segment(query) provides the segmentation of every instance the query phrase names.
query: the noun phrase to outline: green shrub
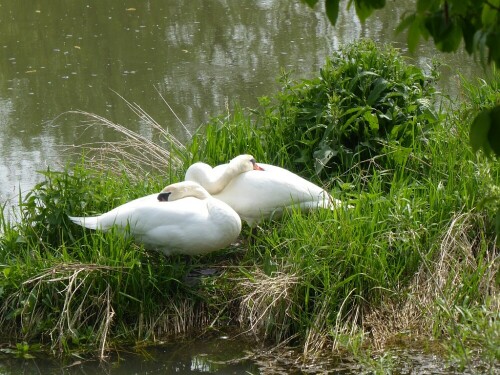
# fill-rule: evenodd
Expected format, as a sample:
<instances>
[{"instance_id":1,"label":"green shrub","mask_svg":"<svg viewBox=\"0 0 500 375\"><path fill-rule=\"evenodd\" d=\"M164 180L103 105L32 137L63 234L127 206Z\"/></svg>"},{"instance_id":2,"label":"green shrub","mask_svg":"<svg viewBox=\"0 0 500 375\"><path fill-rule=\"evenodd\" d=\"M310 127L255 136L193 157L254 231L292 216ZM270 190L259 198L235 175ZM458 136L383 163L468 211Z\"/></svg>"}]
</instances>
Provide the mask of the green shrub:
<instances>
[{"instance_id":1,"label":"green shrub","mask_svg":"<svg viewBox=\"0 0 500 375\"><path fill-rule=\"evenodd\" d=\"M284 87L276 97L264 104L261 121L271 135L282 133L278 138L283 140L286 152L294 162L296 170L307 170L324 176L346 170L384 153L385 160L379 161L385 169L393 167L394 158L401 157L401 152L408 153L425 136L425 132L437 122L438 118L432 101L435 90L432 84L436 74L433 70L429 77L420 69L406 63L402 56L391 46L379 47L372 41L361 41L349 45L334 53L321 70L318 78L291 82L286 75L283 80ZM397 146L399 152L389 152Z\"/></svg>"}]
</instances>

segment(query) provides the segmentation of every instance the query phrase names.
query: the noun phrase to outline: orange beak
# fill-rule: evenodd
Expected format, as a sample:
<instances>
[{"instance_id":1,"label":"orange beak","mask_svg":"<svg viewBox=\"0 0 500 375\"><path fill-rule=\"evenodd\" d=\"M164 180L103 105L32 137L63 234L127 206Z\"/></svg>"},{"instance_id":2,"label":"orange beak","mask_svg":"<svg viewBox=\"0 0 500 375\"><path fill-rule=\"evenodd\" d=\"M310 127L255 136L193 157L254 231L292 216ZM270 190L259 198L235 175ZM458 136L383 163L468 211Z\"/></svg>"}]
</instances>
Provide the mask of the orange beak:
<instances>
[{"instance_id":1,"label":"orange beak","mask_svg":"<svg viewBox=\"0 0 500 375\"><path fill-rule=\"evenodd\" d=\"M265 170L256 163L254 163L253 166L253 170L263 171Z\"/></svg>"},{"instance_id":2,"label":"orange beak","mask_svg":"<svg viewBox=\"0 0 500 375\"><path fill-rule=\"evenodd\" d=\"M253 170L265 171L264 170L264 169L257 164L255 160L256 159L251 159L250 162L251 162L253 166Z\"/></svg>"}]
</instances>

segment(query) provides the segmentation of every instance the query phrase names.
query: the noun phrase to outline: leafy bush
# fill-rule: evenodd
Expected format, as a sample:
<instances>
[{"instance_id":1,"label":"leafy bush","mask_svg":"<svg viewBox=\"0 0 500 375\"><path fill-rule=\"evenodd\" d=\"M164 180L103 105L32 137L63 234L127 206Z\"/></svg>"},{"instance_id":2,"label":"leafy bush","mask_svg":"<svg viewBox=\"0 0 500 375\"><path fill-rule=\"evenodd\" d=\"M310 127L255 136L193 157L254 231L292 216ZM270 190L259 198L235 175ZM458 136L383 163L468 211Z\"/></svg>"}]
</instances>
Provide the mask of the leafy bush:
<instances>
[{"instance_id":1,"label":"leafy bush","mask_svg":"<svg viewBox=\"0 0 500 375\"><path fill-rule=\"evenodd\" d=\"M387 143L408 153L438 119L431 100L435 91L432 83L437 76L434 70L429 77L420 69L407 63L394 48L387 46L380 48L372 41L361 41L349 45L337 52L328 60L317 78L292 83L285 74L283 90L273 99L264 104L261 121L271 134L280 134L285 144L285 149L298 168L313 171L319 175L336 171L345 171L358 163L388 152Z\"/></svg>"}]
</instances>

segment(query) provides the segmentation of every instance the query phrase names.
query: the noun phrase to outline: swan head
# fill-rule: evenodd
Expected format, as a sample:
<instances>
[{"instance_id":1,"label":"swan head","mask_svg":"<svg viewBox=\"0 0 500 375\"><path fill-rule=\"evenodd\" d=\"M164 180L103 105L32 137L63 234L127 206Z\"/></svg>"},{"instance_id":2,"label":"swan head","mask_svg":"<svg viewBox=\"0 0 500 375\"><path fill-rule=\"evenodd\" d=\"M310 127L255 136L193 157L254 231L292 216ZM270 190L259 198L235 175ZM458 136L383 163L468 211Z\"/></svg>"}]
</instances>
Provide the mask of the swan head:
<instances>
[{"instance_id":1,"label":"swan head","mask_svg":"<svg viewBox=\"0 0 500 375\"><path fill-rule=\"evenodd\" d=\"M257 164L255 158L251 155L247 154L243 154L236 157L231 160L229 164L231 168L233 168L239 172L242 173L250 171L255 170L263 171L264 169Z\"/></svg>"},{"instance_id":2,"label":"swan head","mask_svg":"<svg viewBox=\"0 0 500 375\"><path fill-rule=\"evenodd\" d=\"M205 199L210 197L209 193L200 185L198 183L191 181L185 181L176 183L169 185L162 190L157 197L158 201L173 201L187 197L193 197L201 199Z\"/></svg>"}]
</instances>

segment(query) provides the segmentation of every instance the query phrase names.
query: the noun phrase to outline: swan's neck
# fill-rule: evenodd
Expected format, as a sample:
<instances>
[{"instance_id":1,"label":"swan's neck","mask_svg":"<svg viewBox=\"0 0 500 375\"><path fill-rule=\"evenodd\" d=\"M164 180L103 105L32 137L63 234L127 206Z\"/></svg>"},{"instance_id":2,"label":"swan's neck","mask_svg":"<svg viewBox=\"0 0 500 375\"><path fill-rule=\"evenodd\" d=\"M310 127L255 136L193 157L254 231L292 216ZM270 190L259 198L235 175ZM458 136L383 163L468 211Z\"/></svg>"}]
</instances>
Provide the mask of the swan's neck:
<instances>
[{"instance_id":1,"label":"swan's neck","mask_svg":"<svg viewBox=\"0 0 500 375\"><path fill-rule=\"evenodd\" d=\"M196 163L189 167L185 176L185 180L197 182L211 194L218 194L225 188L234 177L241 173L239 170L230 164L223 165L213 168L204 163Z\"/></svg>"}]
</instances>

